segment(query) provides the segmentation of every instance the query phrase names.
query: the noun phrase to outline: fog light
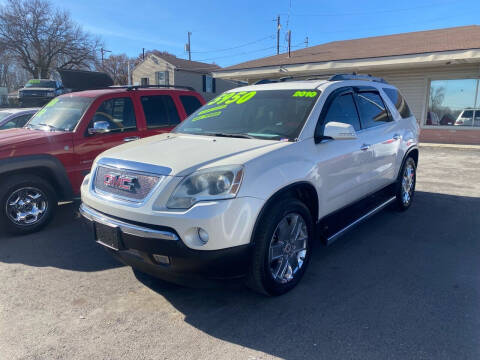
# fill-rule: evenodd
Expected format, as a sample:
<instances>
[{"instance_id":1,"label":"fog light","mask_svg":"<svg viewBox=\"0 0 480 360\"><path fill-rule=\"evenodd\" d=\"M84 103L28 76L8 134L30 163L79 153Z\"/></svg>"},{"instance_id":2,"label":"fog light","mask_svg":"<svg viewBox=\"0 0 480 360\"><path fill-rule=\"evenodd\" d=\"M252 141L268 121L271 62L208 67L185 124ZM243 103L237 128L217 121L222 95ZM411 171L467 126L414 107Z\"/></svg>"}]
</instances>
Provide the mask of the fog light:
<instances>
[{"instance_id":1,"label":"fog light","mask_svg":"<svg viewBox=\"0 0 480 360\"><path fill-rule=\"evenodd\" d=\"M201 228L198 228L198 234L199 238L203 244L205 244L207 243L209 239L209 235L208 235L207 231Z\"/></svg>"},{"instance_id":2,"label":"fog light","mask_svg":"<svg viewBox=\"0 0 480 360\"><path fill-rule=\"evenodd\" d=\"M168 256L156 254L154 254L152 255L155 261L160 264L166 264L166 265L170 264L170 261Z\"/></svg>"}]
</instances>

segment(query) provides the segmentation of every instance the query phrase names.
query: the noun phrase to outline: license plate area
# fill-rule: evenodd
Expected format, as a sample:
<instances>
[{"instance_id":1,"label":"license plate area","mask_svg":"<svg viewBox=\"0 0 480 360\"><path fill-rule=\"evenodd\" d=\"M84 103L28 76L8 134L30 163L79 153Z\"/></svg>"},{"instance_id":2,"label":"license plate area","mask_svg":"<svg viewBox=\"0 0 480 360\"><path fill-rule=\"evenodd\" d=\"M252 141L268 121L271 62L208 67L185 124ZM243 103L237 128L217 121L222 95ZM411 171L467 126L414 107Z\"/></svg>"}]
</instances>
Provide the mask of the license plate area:
<instances>
[{"instance_id":1,"label":"license plate area","mask_svg":"<svg viewBox=\"0 0 480 360\"><path fill-rule=\"evenodd\" d=\"M95 240L102 245L114 250L121 250L124 248L122 242L120 229L117 227L113 227L109 226L99 223L95 223Z\"/></svg>"}]
</instances>

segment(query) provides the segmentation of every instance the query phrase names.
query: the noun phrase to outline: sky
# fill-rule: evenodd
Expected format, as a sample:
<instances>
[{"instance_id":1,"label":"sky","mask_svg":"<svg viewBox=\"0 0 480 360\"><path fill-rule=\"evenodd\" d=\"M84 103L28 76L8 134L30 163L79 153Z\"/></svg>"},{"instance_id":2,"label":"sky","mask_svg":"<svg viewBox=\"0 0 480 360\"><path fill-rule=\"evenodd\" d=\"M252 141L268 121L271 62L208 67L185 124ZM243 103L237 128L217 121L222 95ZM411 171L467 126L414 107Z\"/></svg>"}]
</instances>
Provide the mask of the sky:
<instances>
[{"instance_id":1,"label":"sky","mask_svg":"<svg viewBox=\"0 0 480 360\"><path fill-rule=\"evenodd\" d=\"M408 1L352 0L332 1L320 0L314 1L284 0L202 1L180 0L174 1L152 0L129 1L123 0L52 0L55 5L69 11L73 19L89 32L102 38L105 43L105 48L117 54L122 53L135 57L142 52L142 48L164 50L183 58L187 58L184 46L187 40L187 32L191 32L192 59L209 63L214 62L222 66L228 66L249 60L276 54L276 16L281 15L281 33L280 38L281 52L286 51L286 31L292 30L292 50L307 46L304 41L308 37L308 46L316 45L332 41L458 26L480 24L480 0L424 0Z\"/></svg>"}]
</instances>

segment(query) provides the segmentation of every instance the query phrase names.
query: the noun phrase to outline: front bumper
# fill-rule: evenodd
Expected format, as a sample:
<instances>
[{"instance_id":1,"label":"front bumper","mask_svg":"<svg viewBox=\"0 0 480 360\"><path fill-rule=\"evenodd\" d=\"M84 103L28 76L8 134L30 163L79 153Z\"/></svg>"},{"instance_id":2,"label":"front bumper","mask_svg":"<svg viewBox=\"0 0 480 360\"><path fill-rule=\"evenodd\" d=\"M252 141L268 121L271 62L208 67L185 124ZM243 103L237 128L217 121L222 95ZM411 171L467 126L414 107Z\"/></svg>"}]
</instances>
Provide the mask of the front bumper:
<instances>
[{"instance_id":1,"label":"front bumper","mask_svg":"<svg viewBox=\"0 0 480 360\"><path fill-rule=\"evenodd\" d=\"M188 248L175 230L169 227L149 225L128 221L110 216L95 210L82 203L80 211L86 221L87 226L96 241L105 247L120 261L141 271L166 280L181 283L194 279L219 279L239 277L245 274L250 256L250 244L231 247L219 250L199 250ZM110 228L118 233L118 244L115 248L97 238L97 224ZM163 259L160 263L154 255L160 255Z\"/></svg>"}]
</instances>

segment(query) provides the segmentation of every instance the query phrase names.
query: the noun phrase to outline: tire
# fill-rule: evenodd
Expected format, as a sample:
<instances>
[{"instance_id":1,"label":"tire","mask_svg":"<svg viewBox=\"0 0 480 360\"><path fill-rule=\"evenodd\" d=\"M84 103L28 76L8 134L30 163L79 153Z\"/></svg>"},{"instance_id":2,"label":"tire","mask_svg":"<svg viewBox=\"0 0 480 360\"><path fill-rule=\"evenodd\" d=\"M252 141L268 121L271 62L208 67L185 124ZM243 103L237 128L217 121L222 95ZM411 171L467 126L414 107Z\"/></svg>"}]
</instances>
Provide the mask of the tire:
<instances>
[{"instance_id":1,"label":"tire","mask_svg":"<svg viewBox=\"0 0 480 360\"><path fill-rule=\"evenodd\" d=\"M397 210L401 211L405 211L411 206L415 192L416 178L416 163L412 156L408 156L404 163L400 172L398 176L395 193L396 197L395 206Z\"/></svg>"},{"instance_id":2,"label":"tire","mask_svg":"<svg viewBox=\"0 0 480 360\"><path fill-rule=\"evenodd\" d=\"M263 214L254 235L252 257L247 276L247 286L257 292L271 296L276 296L286 293L295 287L301 279L309 263L314 234L314 226L311 214L307 206L297 198L289 197L275 201ZM296 218L300 229L297 237L285 237L281 234L292 234Z\"/></svg>"},{"instance_id":3,"label":"tire","mask_svg":"<svg viewBox=\"0 0 480 360\"><path fill-rule=\"evenodd\" d=\"M51 185L42 178L34 175L13 175L0 184L0 227L5 228L8 233L17 235L35 232L44 227L52 219L57 207L57 197L55 192Z\"/></svg>"}]
</instances>

